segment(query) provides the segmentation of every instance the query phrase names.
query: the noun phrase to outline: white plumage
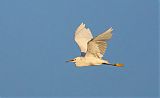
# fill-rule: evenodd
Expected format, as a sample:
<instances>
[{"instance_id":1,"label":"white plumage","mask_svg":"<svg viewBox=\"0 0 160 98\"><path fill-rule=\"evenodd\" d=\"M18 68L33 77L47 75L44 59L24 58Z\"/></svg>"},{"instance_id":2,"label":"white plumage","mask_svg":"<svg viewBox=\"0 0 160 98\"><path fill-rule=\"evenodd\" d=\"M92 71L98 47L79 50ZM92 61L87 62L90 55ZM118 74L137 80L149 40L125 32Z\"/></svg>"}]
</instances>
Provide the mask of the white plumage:
<instances>
[{"instance_id":1,"label":"white plumage","mask_svg":"<svg viewBox=\"0 0 160 98\"><path fill-rule=\"evenodd\" d=\"M94 38L93 37L91 32L90 29L85 27L85 24L81 23L81 25L76 29L75 34L75 40L79 47L81 52L81 57L77 57L71 60L68 61L73 62L77 65L75 66L79 67L86 66L99 65L103 64L117 66L123 66L123 64L110 64L107 60L103 60L102 58L106 50L107 46L107 45L106 41L110 39L112 37L112 33L113 29L111 28L106 31L103 33L99 35Z\"/></svg>"},{"instance_id":2,"label":"white plumage","mask_svg":"<svg viewBox=\"0 0 160 98\"><path fill-rule=\"evenodd\" d=\"M87 44L93 37L91 32L90 29L85 27L85 24L82 23L77 29L75 33L75 40L79 47L81 51L82 52L86 52L87 50Z\"/></svg>"}]
</instances>

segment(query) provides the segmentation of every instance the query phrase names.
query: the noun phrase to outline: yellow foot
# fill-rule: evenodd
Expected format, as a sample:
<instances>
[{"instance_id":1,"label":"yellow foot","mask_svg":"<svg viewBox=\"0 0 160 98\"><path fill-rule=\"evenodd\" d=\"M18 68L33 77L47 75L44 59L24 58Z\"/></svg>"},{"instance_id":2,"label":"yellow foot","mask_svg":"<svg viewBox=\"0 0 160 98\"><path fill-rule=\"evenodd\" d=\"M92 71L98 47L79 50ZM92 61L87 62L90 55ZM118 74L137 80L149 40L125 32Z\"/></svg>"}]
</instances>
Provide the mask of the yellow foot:
<instances>
[{"instance_id":1,"label":"yellow foot","mask_svg":"<svg viewBox=\"0 0 160 98\"><path fill-rule=\"evenodd\" d=\"M121 67L125 66L123 65L125 64L121 64L117 63L118 64L114 64L114 66Z\"/></svg>"}]
</instances>

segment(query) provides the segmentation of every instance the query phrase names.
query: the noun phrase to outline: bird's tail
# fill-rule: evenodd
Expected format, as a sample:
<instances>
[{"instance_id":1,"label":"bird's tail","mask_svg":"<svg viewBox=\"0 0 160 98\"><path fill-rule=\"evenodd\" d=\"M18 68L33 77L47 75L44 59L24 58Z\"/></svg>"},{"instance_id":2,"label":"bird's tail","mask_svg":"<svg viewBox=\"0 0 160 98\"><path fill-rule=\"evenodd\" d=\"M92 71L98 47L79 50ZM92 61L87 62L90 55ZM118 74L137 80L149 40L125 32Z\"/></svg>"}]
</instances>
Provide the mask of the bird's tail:
<instances>
[{"instance_id":1,"label":"bird's tail","mask_svg":"<svg viewBox=\"0 0 160 98\"><path fill-rule=\"evenodd\" d=\"M112 64L107 63L103 63L101 64L109 65L113 66L122 67L125 65L120 63Z\"/></svg>"}]
</instances>

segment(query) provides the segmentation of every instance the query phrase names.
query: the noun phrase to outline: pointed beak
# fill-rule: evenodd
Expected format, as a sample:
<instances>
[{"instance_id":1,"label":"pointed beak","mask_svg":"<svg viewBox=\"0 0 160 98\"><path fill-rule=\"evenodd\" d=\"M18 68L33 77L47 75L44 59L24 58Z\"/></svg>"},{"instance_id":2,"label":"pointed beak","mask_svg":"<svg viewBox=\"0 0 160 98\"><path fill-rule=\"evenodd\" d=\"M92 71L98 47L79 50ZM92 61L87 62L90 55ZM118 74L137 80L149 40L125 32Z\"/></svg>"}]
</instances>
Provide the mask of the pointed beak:
<instances>
[{"instance_id":1,"label":"pointed beak","mask_svg":"<svg viewBox=\"0 0 160 98\"><path fill-rule=\"evenodd\" d=\"M75 60L72 59L67 61L65 62L73 62Z\"/></svg>"}]
</instances>

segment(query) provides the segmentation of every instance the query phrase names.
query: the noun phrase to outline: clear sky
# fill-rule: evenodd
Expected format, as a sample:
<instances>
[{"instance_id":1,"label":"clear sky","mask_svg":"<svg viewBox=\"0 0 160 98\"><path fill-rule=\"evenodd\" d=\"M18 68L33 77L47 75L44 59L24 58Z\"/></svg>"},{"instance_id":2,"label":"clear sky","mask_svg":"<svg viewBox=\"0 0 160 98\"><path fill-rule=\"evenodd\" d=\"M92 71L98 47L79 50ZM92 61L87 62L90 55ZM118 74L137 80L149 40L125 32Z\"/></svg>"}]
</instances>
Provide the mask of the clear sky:
<instances>
[{"instance_id":1,"label":"clear sky","mask_svg":"<svg viewBox=\"0 0 160 98\"><path fill-rule=\"evenodd\" d=\"M94 96L101 97L140 97L140 98L144 97L155 98L158 94L158 0L0 0L0 96L27 96L53 97L57 96L61 97L68 96L73 96L69 98L81 97L83 96L90 97ZM80 55L79 50L73 39L75 29L82 23L83 21L91 30L94 36L96 36L112 26L114 30L112 39L108 42L109 46L104 57L106 59L113 63L124 63L126 67L120 68L108 66L92 67L76 68L73 63L66 63L65 61Z\"/></svg>"}]
</instances>

